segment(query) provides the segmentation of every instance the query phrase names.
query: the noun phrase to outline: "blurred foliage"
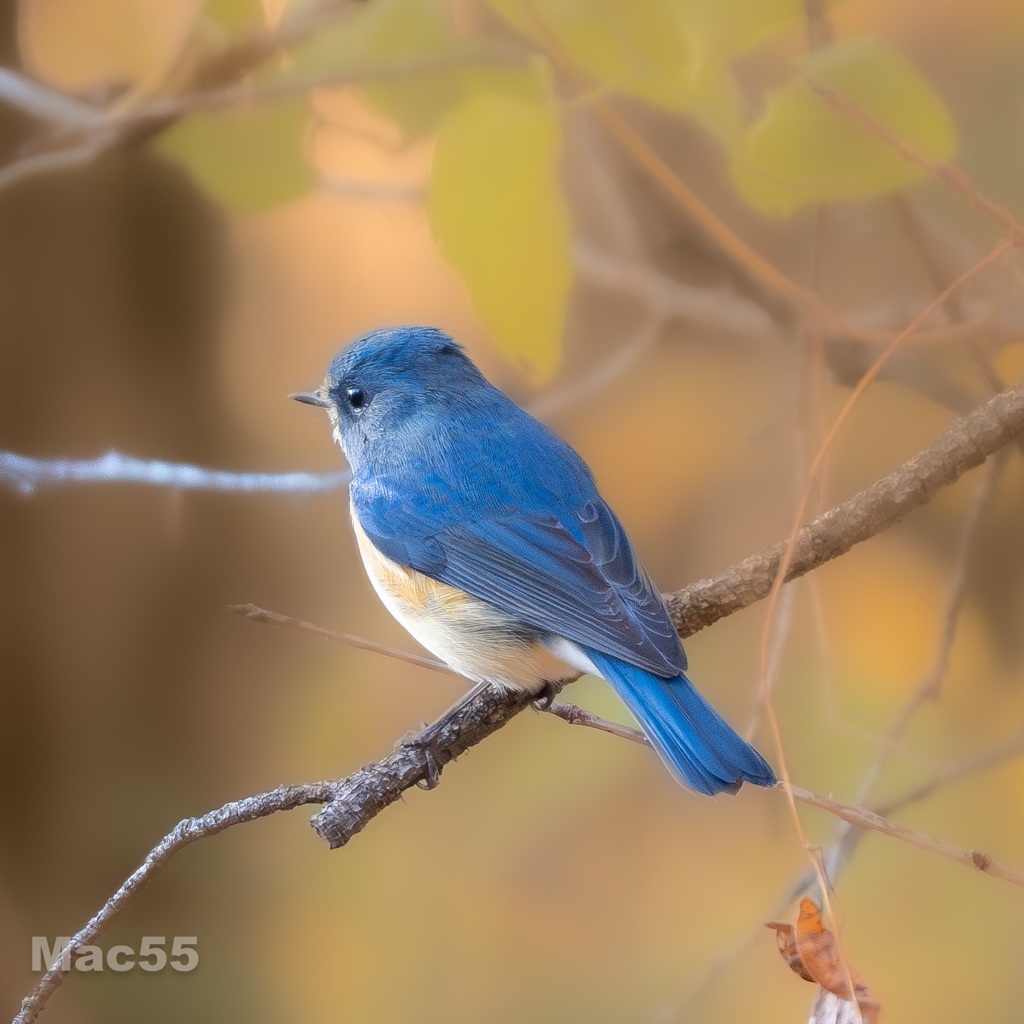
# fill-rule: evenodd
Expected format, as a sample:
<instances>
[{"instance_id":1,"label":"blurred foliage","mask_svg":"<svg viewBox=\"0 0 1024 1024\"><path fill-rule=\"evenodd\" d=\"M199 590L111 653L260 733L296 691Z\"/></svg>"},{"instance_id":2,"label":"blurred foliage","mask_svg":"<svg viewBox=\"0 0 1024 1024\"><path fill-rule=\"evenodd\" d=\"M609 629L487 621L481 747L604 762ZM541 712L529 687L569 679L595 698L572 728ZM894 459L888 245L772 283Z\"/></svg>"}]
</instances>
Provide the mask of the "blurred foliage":
<instances>
[{"instance_id":1,"label":"blurred foliage","mask_svg":"<svg viewBox=\"0 0 1024 1024\"><path fill-rule=\"evenodd\" d=\"M776 31L803 19L803 7L799 0L759 0L753 4L735 1L709 4L698 0L652 0L639 6L629 0L550 0L536 4L525 0L488 0L516 29L543 44L550 35L574 64L588 72L599 85L655 104L668 110L689 113L726 145L738 135L743 119L743 100L730 68L734 59Z\"/></svg>"},{"instance_id":2,"label":"blurred foliage","mask_svg":"<svg viewBox=\"0 0 1024 1024\"><path fill-rule=\"evenodd\" d=\"M159 144L161 151L183 162L211 198L228 207L240 210L253 210L294 199L307 193L316 180L303 150L308 118L308 104L303 96L294 100L242 112L229 111L222 114L197 113L180 121L162 136Z\"/></svg>"},{"instance_id":3,"label":"blurred foliage","mask_svg":"<svg viewBox=\"0 0 1024 1024\"><path fill-rule=\"evenodd\" d=\"M748 127L743 140L733 153L732 174L743 196L765 213L789 214L803 205L886 194L928 177L926 171L902 158L890 145L823 102L808 86L808 78L834 88L841 96L932 160L948 160L956 150L955 131L949 112L921 75L901 56L887 46L870 39L855 39L824 48L808 56L802 74L767 97L764 114Z\"/></svg>"},{"instance_id":4,"label":"blurred foliage","mask_svg":"<svg viewBox=\"0 0 1024 1024\"><path fill-rule=\"evenodd\" d=\"M852 321L903 325L994 242L996 228L810 91L817 78L936 159L952 156L993 199L1024 212L1024 17L1019 0L843 0L824 9L834 42L809 47L805 4L786 0L453 0L365 0L224 85L248 90L248 102L191 112L149 144L0 190L0 446L39 455L93 456L107 449L233 468L337 468L325 423L284 396L315 385L340 341L386 322L434 322L455 334L490 377L527 405L546 379L547 419L581 451L664 589L714 572L786 533L808 457L877 349L800 330L775 296L711 246L601 130L598 108L610 102L679 177L747 243ZM305 1019L496 1021L807 1020L807 988L786 975L762 925L807 861L786 808L770 794L703 802L680 791L645 749L528 713L449 770L436 793L412 793L338 855L315 844L298 814L230 832L177 858L109 937L135 945L141 935L199 934L202 969L191 975L72 977L47 1012L66 1020ZM236 621L223 606L244 600L407 647L363 580L340 495L306 500L85 489L0 500L0 1002L6 1012L32 983L26 936L67 934L89 917L156 839L182 817L285 780L336 776L374 758L459 696L462 682ZM1024 723L1023 462L1013 451L966 566L963 607L940 697L922 704L902 742L890 746L885 733L935 660L977 473L880 537L793 587L773 696L793 780L852 801L883 754L882 799L1001 743ZM881 836L867 837L835 892L843 945L891 1019L1016 1024L1024 1000L1018 896L997 882ZM316 0L22 0L9 11L7 48L39 80L129 115L150 101L219 87L190 77L207 59L309 17ZM955 336L906 347L897 372L869 389L832 449L816 507L832 505L887 472L1024 365L1019 261L979 278L932 321ZM909 827L1024 864L1020 758L954 783L897 815ZM756 723L763 609L750 609L687 642L696 680L738 727ZM9 160L61 143L61 133L2 108L0 141ZM612 718L625 716L608 687L586 679L568 697ZM835 821L805 813L809 841L830 842ZM734 308L757 314L748 332L718 326ZM612 269L596 275L577 250L608 258Z\"/></svg>"},{"instance_id":5,"label":"blurred foliage","mask_svg":"<svg viewBox=\"0 0 1024 1024\"><path fill-rule=\"evenodd\" d=\"M888 45L869 38L840 41L805 57L793 55L794 75L783 87L745 96L733 70L738 59L757 47L767 52L803 21L803 5L795 0L768 0L710 5L696 0L655 0L639 5L628 0L488 0L510 27L542 46L551 38L570 62L590 77L597 92L612 90L692 118L729 151L733 178L743 198L764 213L786 215L804 205L890 193L922 179L923 174L863 128L823 103L807 86L807 77L820 79L932 158L946 159L955 151L955 130L944 104L908 60ZM363 4L261 72L256 87L271 88L421 62L424 71L404 80L366 84L365 95L382 113L398 122L408 140L437 133L430 221L445 253L462 275L480 315L505 353L541 380L558 367L572 261L562 231L569 215L566 202L547 183L555 180L562 127L551 75L505 69L489 60L484 38L457 32L448 5L440 0L379 0ZM311 187L302 121L307 101L301 99L248 112L189 115L163 140L162 149L184 163L217 201L243 210L288 201ZM27 5L22 30L34 70L53 83L72 89L112 80L147 81L179 51L181 31L198 17L198 6L181 5L174 23L146 18L141 0L105 0L106 17L120 29L103 36L105 47L82 47L68 40L66 9L85 10L57 0ZM228 28L251 24L257 4L220 0L206 11L204 20ZM538 118L534 131L497 96L522 94L524 80L547 94L532 97ZM532 305L509 299L509 280L540 289ZM293 1L283 15L300 18L311 7ZM465 194L465 202L446 200L452 188ZM494 143L503 139L507 149L499 157ZM502 247L492 246L495 231L502 234ZM69 61L66 50L89 56ZM533 226L523 212L538 210ZM551 107L540 130L540 110ZM499 161L506 173L490 177ZM476 67L463 62L476 54Z\"/></svg>"}]
</instances>

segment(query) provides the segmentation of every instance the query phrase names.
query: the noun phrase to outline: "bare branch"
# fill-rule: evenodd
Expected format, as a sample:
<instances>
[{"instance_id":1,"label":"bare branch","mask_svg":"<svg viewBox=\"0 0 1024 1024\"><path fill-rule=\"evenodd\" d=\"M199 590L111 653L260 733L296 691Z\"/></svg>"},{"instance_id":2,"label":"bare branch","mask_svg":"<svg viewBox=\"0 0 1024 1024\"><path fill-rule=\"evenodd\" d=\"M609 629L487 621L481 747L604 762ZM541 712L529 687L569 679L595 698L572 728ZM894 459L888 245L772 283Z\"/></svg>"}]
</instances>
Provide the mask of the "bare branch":
<instances>
[{"instance_id":1,"label":"bare branch","mask_svg":"<svg viewBox=\"0 0 1024 1024\"><path fill-rule=\"evenodd\" d=\"M648 747L652 746L645 734L637 729L607 720L574 704L564 703L553 703L544 710L571 725L576 725L594 729Z\"/></svg>"},{"instance_id":2,"label":"bare branch","mask_svg":"<svg viewBox=\"0 0 1024 1024\"><path fill-rule=\"evenodd\" d=\"M310 803L322 803L330 798L332 783L314 783L299 786L281 787L272 791L229 803L200 817L184 819L155 846L142 863L124 882L89 922L72 937L68 945L69 960L72 964L82 947L94 944L126 906L144 887L152 877L174 854L197 840L216 834L234 825L254 820ZM29 1024L36 1020L49 998L64 979L63 957L59 957L23 1002L13 1024Z\"/></svg>"},{"instance_id":3,"label":"bare branch","mask_svg":"<svg viewBox=\"0 0 1024 1024\"><path fill-rule=\"evenodd\" d=\"M333 490L347 483L351 475L349 469L328 473L292 472L274 473L213 470L193 465L141 459L114 451L92 460L56 459L35 459L0 450L0 486L5 484L24 494L29 494L40 488L73 484L132 483L186 490L212 490L238 492L305 493Z\"/></svg>"},{"instance_id":4,"label":"bare branch","mask_svg":"<svg viewBox=\"0 0 1024 1024\"><path fill-rule=\"evenodd\" d=\"M742 296L724 291L718 292L684 283L638 262L627 262L584 242L576 242L574 256L577 269L585 283L634 297L648 307L655 318L673 317L694 325L760 344L777 330L775 324L761 308Z\"/></svg>"},{"instance_id":5,"label":"bare branch","mask_svg":"<svg viewBox=\"0 0 1024 1024\"><path fill-rule=\"evenodd\" d=\"M1024 384L1003 391L964 418L956 420L927 447L885 477L847 501L821 515L799 532L785 580L797 578L851 549L855 545L896 524L913 509L927 502L941 489L954 483L960 476L1024 432ZM711 578L700 581L667 596L675 624L684 637L768 596L787 546L786 542L776 543Z\"/></svg>"},{"instance_id":6,"label":"bare branch","mask_svg":"<svg viewBox=\"0 0 1024 1024\"><path fill-rule=\"evenodd\" d=\"M862 829L874 830L991 875L1018 886L1024 887L1024 871L1006 864L981 851L966 849L926 835L898 824L872 811L848 805L797 787L791 787L793 798L804 804L822 809Z\"/></svg>"},{"instance_id":7,"label":"bare branch","mask_svg":"<svg viewBox=\"0 0 1024 1024\"><path fill-rule=\"evenodd\" d=\"M8 68L0 68L0 100L20 109L27 114L59 126L74 128L97 128L107 120L104 112L87 103L65 95Z\"/></svg>"},{"instance_id":8,"label":"bare branch","mask_svg":"<svg viewBox=\"0 0 1024 1024\"><path fill-rule=\"evenodd\" d=\"M956 846L893 822L876 811L824 797L792 785L791 790L794 799L803 804L825 810L857 829L876 831L953 860L1024 888L1024 871L999 861L984 853ZM1024 733L1020 733L996 750L974 758L938 776L925 786L919 787L885 806L894 810L908 802L922 798L946 782L986 767L1021 752L1024 747ZM558 704L546 709L570 724L592 728L646 746L651 746L644 734L635 729L610 722L571 704ZM813 878L809 874L796 894L803 891ZM785 783L780 782L773 788L780 793L786 789Z\"/></svg>"},{"instance_id":9,"label":"bare branch","mask_svg":"<svg viewBox=\"0 0 1024 1024\"><path fill-rule=\"evenodd\" d=\"M449 674L454 674L446 665L435 659L403 651L350 634L325 628L312 623L258 607L250 603L229 606L231 611L252 621L267 623L341 642L358 649L362 649L387 656L420 667Z\"/></svg>"}]
</instances>

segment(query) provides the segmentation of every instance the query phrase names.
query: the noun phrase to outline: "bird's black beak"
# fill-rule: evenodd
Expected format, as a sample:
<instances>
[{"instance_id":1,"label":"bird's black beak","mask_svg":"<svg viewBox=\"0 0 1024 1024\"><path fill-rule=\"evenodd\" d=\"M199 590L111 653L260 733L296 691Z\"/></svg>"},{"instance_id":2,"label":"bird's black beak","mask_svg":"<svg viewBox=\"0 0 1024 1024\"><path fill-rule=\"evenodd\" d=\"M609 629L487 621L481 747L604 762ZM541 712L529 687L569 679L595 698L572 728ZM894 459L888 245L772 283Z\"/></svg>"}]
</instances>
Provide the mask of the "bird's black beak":
<instances>
[{"instance_id":1,"label":"bird's black beak","mask_svg":"<svg viewBox=\"0 0 1024 1024\"><path fill-rule=\"evenodd\" d=\"M329 400L318 391L310 391L306 392L297 392L289 395L290 398L302 403L322 408L328 408L330 404Z\"/></svg>"}]
</instances>

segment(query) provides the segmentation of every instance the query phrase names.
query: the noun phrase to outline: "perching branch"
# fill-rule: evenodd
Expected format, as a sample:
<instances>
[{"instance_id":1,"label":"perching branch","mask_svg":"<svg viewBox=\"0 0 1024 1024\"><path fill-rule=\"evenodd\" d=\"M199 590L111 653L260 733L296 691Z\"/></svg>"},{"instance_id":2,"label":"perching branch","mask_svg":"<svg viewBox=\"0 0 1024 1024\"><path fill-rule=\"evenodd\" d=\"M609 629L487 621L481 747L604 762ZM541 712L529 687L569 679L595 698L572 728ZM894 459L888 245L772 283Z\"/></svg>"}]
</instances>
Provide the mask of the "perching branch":
<instances>
[{"instance_id":1,"label":"perching branch","mask_svg":"<svg viewBox=\"0 0 1024 1024\"><path fill-rule=\"evenodd\" d=\"M132 898L167 859L186 845L235 825L310 802L324 805L311 821L316 831L334 849L346 844L383 810L415 785L432 785L446 764L502 727L531 703L529 695L487 688L473 693L430 728L430 742L402 741L390 755L339 780L280 789L233 802L200 818L186 819L168 834L98 913L71 940L71 959L82 946L94 943ZM999 394L951 426L922 451L864 491L814 520L800 532L786 578L801 576L887 528L1024 432L1024 383ZM673 622L685 637L767 596L787 544L779 542L709 579L701 581L668 596ZM796 796L860 827L877 830L1017 884L1024 884L1022 873L983 854L959 848L906 829L873 813L800 791ZM25 999L14 1024L32 1024L64 977L58 965L53 967Z\"/></svg>"},{"instance_id":2,"label":"perching branch","mask_svg":"<svg viewBox=\"0 0 1024 1024\"><path fill-rule=\"evenodd\" d=\"M786 579L805 574L899 521L909 512L1024 432L1024 384L1000 393L964 419L955 422L930 445L887 476L848 501L823 514L801 531ZM425 783L432 777L430 762L421 748L400 746L389 758L363 768L339 784L338 794L314 819L314 827L335 849L350 840L379 812L414 784ZM780 542L715 576L667 596L674 623L684 637L767 596L786 545ZM488 689L459 705L436 725L432 751L440 767L496 730L531 703L528 697L515 693L500 695Z\"/></svg>"}]
</instances>

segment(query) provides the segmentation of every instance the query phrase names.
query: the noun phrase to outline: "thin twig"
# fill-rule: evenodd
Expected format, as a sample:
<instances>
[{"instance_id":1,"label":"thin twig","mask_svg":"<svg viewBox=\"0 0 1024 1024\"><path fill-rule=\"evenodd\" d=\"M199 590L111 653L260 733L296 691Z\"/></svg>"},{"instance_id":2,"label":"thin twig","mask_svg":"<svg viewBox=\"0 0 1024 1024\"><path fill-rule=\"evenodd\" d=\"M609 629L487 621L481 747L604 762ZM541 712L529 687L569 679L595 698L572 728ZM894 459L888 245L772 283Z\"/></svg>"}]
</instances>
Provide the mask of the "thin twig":
<instances>
[{"instance_id":1,"label":"thin twig","mask_svg":"<svg viewBox=\"0 0 1024 1024\"><path fill-rule=\"evenodd\" d=\"M1002 228L1015 246L1024 245L1024 228L1008 209L990 200L981 193L971 178L963 171L948 163L931 159L869 114L853 103L832 86L808 77L807 84L824 102L841 112L895 149L904 159L920 167L965 199L970 206L981 211Z\"/></svg>"},{"instance_id":2,"label":"thin twig","mask_svg":"<svg viewBox=\"0 0 1024 1024\"><path fill-rule=\"evenodd\" d=\"M932 777L894 797L875 805L874 809L877 813L887 816L911 804L921 801L947 785L996 766L1024 754L1024 728L1005 741L985 751L972 755L936 772Z\"/></svg>"},{"instance_id":3,"label":"thin twig","mask_svg":"<svg viewBox=\"0 0 1024 1024\"><path fill-rule=\"evenodd\" d=\"M105 153L141 145L175 123L181 116L198 111L217 111L277 102L318 88L362 84L428 74L453 68L496 64L521 64L526 58L522 50L491 47L484 51L454 50L450 53L405 59L371 66L340 69L253 86L245 78L276 55L295 46L339 18L356 13L360 5L341 0L322 0L269 31L256 32L235 41L224 50L205 58L193 71L188 86L181 93L97 112L98 120L84 112L94 109L56 94L47 100L65 99L69 106L63 110L65 129L75 112L79 130L69 140L65 131L56 147L27 155L0 169L0 190L30 177L91 163ZM57 112L53 102L44 103L42 91L26 88L33 83L16 76L11 81L0 79L0 99L8 92L12 100Z\"/></svg>"},{"instance_id":4,"label":"thin twig","mask_svg":"<svg viewBox=\"0 0 1024 1024\"><path fill-rule=\"evenodd\" d=\"M68 941L66 957L60 956L23 1001L12 1024L31 1024L38 1016L67 973L65 967L73 963L84 946L93 945L160 868L176 853L197 840L214 835L232 826L311 803L322 804L331 797L333 783L322 782L295 786L280 787L275 790L228 803L200 817L183 819L153 848L142 863L122 884L97 913Z\"/></svg>"},{"instance_id":5,"label":"thin twig","mask_svg":"<svg viewBox=\"0 0 1024 1024\"><path fill-rule=\"evenodd\" d=\"M633 297L648 307L654 317L673 317L695 326L720 332L739 339L760 343L777 331L774 323L761 308L742 296L724 291L719 292L686 284L640 262L627 262L585 242L577 242L574 247L574 262L583 281L587 284Z\"/></svg>"},{"instance_id":6,"label":"thin twig","mask_svg":"<svg viewBox=\"0 0 1024 1024\"><path fill-rule=\"evenodd\" d=\"M594 729L650 748L652 745L644 733L637 729L608 720L574 704L564 703L553 703L543 710L561 719L569 724Z\"/></svg>"},{"instance_id":7,"label":"thin twig","mask_svg":"<svg viewBox=\"0 0 1024 1024\"><path fill-rule=\"evenodd\" d=\"M454 674L445 664L435 659L407 652L354 635L325 628L306 621L261 608L251 603L229 605L230 610L244 618L254 621L270 624L341 642L354 648L371 651L415 666L449 674Z\"/></svg>"},{"instance_id":8,"label":"thin twig","mask_svg":"<svg viewBox=\"0 0 1024 1024\"><path fill-rule=\"evenodd\" d=\"M130 110L119 118L117 126L125 129L157 123L196 112L213 112L271 104L306 94L315 89L370 84L426 75L454 69L497 65L522 66L526 60L522 51L491 48L480 51L458 50L443 54L417 57L361 67L343 68L311 75L289 77L280 81L255 85L247 83L233 84L220 88L155 99Z\"/></svg>"},{"instance_id":9,"label":"thin twig","mask_svg":"<svg viewBox=\"0 0 1024 1024\"><path fill-rule=\"evenodd\" d=\"M873 790L888 756L903 739L911 722L924 703L938 697L943 677L947 671L957 627L965 598L970 559L981 523L991 504L1005 462L1005 448L986 464L962 530L954 560L954 565L941 622L938 649L930 667L894 718L882 742L880 754L875 767L864 784L863 799L867 799Z\"/></svg>"},{"instance_id":10,"label":"thin twig","mask_svg":"<svg viewBox=\"0 0 1024 1024\"><path fill-rule=\"evenodd\" d=\"M825 810L859 829L876 831L968 866L1024 888L1024 871L995 859L988 854L954 845L908 828L892 821L876 811L821 796L801 787L789 786L793 799L803 804ZM646 737L637 730L611 722L573 705L552 705L549 711L571 724L592 728L641 745L651 746ZM1000 750L998 758L987 757L972 760L967 771L974 771L1019 751L1024 742L1024 737L1018 736ZM774 788L779 793L788 787L780 781ZM914 797L920 798L915 790Z\"/></svg>"},{"instance_id":11,"label":"thin twig","mask_svg":"<svg viewBox=\"0 0 1024 1024\"><path fill-rule=\"evenodd\" d=\"M845 804L798 787L790 787L793 796L798 802L824 810L859 828L876 831L1009 882L1017 886L1024 887L1024 871L997 860L986 853L957 846L902 826L870 810Z\"/></svg>"},{"instance_id":12,"label":"thin twig","mask_svg":"<svg viewBox=\"0 0 1024 1024\"><path fill-rule=\"evenodd\" d=\"M1024 754L1024 730L1020 730L1008 740L980 753L975 754L937 772L926 780L887 800L878 803L870 808L874 813L887 817L912 804L925 799L944 787ZM847 829L837 833L837 839L822 853L829 880L834 885L840 872L849 862L866 833L848 822L843 822ZM815 872L807 871L790 886L782 904L788 905L810 891L817 882ZM855 804L860 805L861 801L855 799Z\"/></svg>"}]
</instances>

